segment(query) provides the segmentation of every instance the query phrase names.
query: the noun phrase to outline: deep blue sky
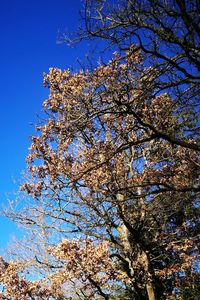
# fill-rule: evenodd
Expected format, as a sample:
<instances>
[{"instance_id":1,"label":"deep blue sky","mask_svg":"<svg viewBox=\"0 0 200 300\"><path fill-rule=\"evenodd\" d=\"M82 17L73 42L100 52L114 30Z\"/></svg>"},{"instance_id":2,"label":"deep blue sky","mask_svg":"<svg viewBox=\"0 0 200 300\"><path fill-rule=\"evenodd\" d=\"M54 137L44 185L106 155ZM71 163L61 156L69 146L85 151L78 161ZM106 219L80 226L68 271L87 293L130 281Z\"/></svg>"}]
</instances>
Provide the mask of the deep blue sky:
<instances>
[{"instance_id":1,"label":"deep blue sky","mask_svg":"<svg viewBox=\"0 0 200 300\"><path fill-rule=\"evenodd\" d=\"M37 122L36 114L41 114L42 103L48 96L48 90L43 88L43 72L48 72L49 67L57 66L63 68L74 66L78 69L77 58L79 57L83 58L88 46L87 44L77 45L76 48L71 48L64 44L55 43L59 32L64 32L66 29L70 31L75 31L79 24L80 20L79 11L82 6L81 0L59 0L55 1L49 0L36 0L32 1L22 0L2 0L0 8L0 35L1 39L0 54L0 89L1 93L0 98L1 109L0 128L0 139L1 143L0 152L0 164L1 168L0 177L0 196L1 204L6 204L6 193L12 193L18 188L18 184L13 181L19 182L21 171L26 168L25 158L28 152L28 148L30 145L29 136L34 133L34 126L30 124ZM15 230L14 225L1 216L0 218L0 226L1 236L0 247L4 247Z\"/></svg>"}]
</instances>

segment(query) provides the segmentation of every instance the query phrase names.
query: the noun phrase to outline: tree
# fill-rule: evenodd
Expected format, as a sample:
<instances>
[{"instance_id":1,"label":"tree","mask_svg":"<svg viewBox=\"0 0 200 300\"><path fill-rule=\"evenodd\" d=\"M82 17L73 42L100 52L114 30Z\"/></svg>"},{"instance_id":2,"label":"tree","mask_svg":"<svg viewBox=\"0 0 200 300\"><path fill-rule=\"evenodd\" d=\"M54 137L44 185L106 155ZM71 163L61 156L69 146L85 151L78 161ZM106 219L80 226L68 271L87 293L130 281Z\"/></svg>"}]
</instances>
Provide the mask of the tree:
<instances>
[{"instance_id":1,"label":"tree","mask_svg":"<svg viewBox=\"0 0 200 300\"><path fill-rule=\"evenodd\" d=\"M139 52L135 52L135 45L127 53L126 58L122 58L116 53L114 58L107 65L99 67L92 72L71 74L67 71L52 69L45 79L45 84L50 87L50 98L43 103L50 119L42 126L37 127L39 135L32 138L31 153L28 157L29 169L35 181L25 183L22 188L35 198L46 198L47 209L50 204L51 210L46 209L46 214L58 220L62 218L73 235L77 232L101 241L109 240L112 255L129 278L132 297L137 299L161 297L166 293L171 293L178 283L180 273L191 267L196 257L196 229L197 218L195 206L198 176L197 172L198 158L196 150L186 145L196 145L196 138L184 134L185 126L194 126L180 120L180 108L167 93L156 95L154 91L154 79L157 73L153 68L143 69ZM184 135L185 146L173 144L159 133L163 131L176 139Z\"/></svg>"},{"instance_id":2,"label":"tree","mask_svg":"<svg viewBox=\"0 0 200 300\"><path fill-rule=\"evenodd\" d=\"M178 21L182 20L182 24L187 24L178 1L171 5L171 14L168 7L172 2L124 1L123 6L115 7L105 13L102 1L86 2L86 19L87 31L94 36L112 38L123 51L115 53L113 58L107 64L99 66L92 71L81 71L73 74L68 70L51 69L45 77L44 83L50 90L50 95L43 105L47 118L43 125L37 126L38 134L32 138L30 153L27 158L31 180L25 182L21 189L33 197L32 207L22 215L10 215L20 222L32 224L41 228L45 224L69 237L58 246L59 252L51 250L54 257L58 259L58 271L52 275L61 278L55 282L60 286L69 280L78 285L80 300L82 291L86 291L85 298L98 296L104 299L119 297L118 290L120 285L128 299L172 299L174 294L183 298L188 292L183 290L184 283L191 277L191 273L197 275L195 264L198 258L197 237L199 225L199 206L198 202L199 190L199 151L197 95L199 77L195 65L198 59L191 45L177 48L182 50L179 57L173 56L174 47L163 58L156 54L162 52L166 54L164 46L169 44L164 37L172 37L172 33L168 35L149 29L147 25L165 27L169 30L167 21L173 18L178 20L173 29L175 35ZM180 35L181 40L187 44L191 39L196 50L196 17L191 30L183 31L184 36ZM142 25L151 34L145 37L148 41L148 47L144 49L144 39L139 39L139 34L145 35L145 31L141 31ZM100 19L93 18L93 5L98 5ZM185 6L186 12L196 14L192 3ZM157 33L159 42L152 53L153 38ZM76 237L84 240L80 243L68 240ZM129 43L136 36L140 44ZM85 254L85 245L88 243L91 250ZM83 263L82 257L87 257L88 264ZM195 68L194 75L187 73ZM42 224L40 219L42 202ZM174 38L170 42L175 46ZM163 13L158 17L158 10Z\"/></svg>"}]
</instances>

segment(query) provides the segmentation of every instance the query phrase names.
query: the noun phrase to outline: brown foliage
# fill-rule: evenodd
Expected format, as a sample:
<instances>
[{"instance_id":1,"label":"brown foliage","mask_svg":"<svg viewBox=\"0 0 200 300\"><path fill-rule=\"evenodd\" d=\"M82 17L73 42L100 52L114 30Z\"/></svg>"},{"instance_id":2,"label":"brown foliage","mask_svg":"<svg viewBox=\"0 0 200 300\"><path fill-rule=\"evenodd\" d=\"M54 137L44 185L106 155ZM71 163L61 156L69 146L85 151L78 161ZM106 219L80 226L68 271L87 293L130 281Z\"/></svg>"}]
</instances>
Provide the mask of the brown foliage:
<instances>
[{"instance_id":1,"label":"brown foliage","mask_svg":"<svg viewBox=\"0 0 200 300\"><path fill-rule=\"evenodd\" d=\"M155 95L154 80L157 74L155 69L142 69L140 52L135 52L135 46L131 46L124 59L117 54L107 65L98 67L92 72L80 72L72 75L68 70L51 69L45 77L45 83L50 89L50 97L43 104L49 118L43 126L38 126L39 136L33 137L28 158L29 170L35 181L25 183L21 188L36 198L44 197L55 204L54 218L61 219L74 231L103 240L109 240L115 258L120 261L129 279L132 293L140 297L145 294L145 287L149 285L156 290L156 281L162 286L162 293L165 293L165 282L169 275L175 288L177 275L191 266L196 257L196 237L188 237L187 232L196 221L195 216L191 216L191 208L196 200L196 193L199 189L198 184L198 160L196 138L186 134L186 127L195 126L180 119L181 107L166 93Z\"/></svg>"},{"instance_id":2,"label":"brown foliage","mask_svg":"<svg viewBox=\"0 0 200 300\"><path fill-rule=\"evenodd\" d=\"M181 290L183 283L191 273L198 258L197 237L199 222L198 216L199 184L199 129L198 114L199 64L197 44L199 37L198 17L194 8L195 0L184 5L185 1L126 1L117 7L107 6L108 1L86 1L85 11L86 31L89 36L106 38L119 46L121 53L115 52L113 57L107 64L99 66L92 71L82 71L73 74L68 70L53 68L45 75L44 84L50 91L49 98L44 102L43 107L48 119L37 128L38 134L32 138L32 143L27 160L31 180L22 184L22 190L33 197L33 208L12 217L23 223L54 229L68 236L56 247L49 250L55 264L51 271L48 287L55 299L66 296L65 284L72 283L77 296L81 299L100 297L104 299L111 299L116 296L126 299L173 299L175 293ZM119 287L124 291L124 296L120 296ZM41 224L41 214L46 223ZM55 294L62 289L62 296ZM173 19L173 26L168 22Z\"/></svg>"}]
</instances>

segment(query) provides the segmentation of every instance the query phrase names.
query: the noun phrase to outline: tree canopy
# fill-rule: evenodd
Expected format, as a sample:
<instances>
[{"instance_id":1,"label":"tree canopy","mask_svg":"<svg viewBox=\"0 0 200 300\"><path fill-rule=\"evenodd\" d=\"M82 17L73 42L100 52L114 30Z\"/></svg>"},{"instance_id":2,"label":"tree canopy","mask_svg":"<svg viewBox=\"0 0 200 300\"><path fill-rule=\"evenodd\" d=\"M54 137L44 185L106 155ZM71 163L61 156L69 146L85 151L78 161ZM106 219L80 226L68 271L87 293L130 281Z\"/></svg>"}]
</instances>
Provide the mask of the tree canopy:
<instances>
[{"instance_id":1,"label":"tree canopy","mask_svg":"<svg viewBox=\"0 0 200 300\"><path fill-rule=\"evenodd\" d=\"M138 299L198 299L198 258L199 204L199 113L198 91L199 87L199 7L196 1L123 1L113 4L108 1L85 1L85 26L78 36L103 38L112 43L116 51L108 63L100 65L92 70L81 70L76 73L52 67L44 78L44 84L49 90L49 98L42 104L47 117L45 121L37 126L37 134L31 138L32 142L27 160L30 178L20 188L33 198L29 205L19 212L7 211L7 215L19 222L38 230L44 230L48 236L47 254L48 260L37 254L34 261L40 268L47 266L49 270L45 282L37 283L37 288L31 286L32 282L22 283L30 286L23 291L24 299L36 299L46 285L46 293L43 299L71 299L67 292L70 286L76 296L72 299ZM12 284L6 275L11 264L2 261L1 282L5 287L4 299L14 299L15 290L11 288ZM52 231L61 238L57 245L52 245L51 236ZM17 289L21 284L19 272L14 268Z\"/></svg>"}]
</instances>

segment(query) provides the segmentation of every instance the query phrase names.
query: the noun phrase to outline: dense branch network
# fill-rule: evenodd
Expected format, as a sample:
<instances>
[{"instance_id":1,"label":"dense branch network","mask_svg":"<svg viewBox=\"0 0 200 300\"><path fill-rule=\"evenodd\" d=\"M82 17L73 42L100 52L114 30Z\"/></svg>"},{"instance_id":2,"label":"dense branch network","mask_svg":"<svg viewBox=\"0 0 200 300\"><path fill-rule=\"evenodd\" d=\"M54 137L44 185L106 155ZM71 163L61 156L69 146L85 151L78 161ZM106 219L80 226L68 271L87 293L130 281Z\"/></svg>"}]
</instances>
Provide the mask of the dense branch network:
<instances>
[{"instance_id":1,"label":"dense branch network","mask_svg":"<svg viewBox=\"0 0 200 300\"><path fill-rule=\"evenodd\" d=\"M85 28L79 37L101 37L118 46L119 51L115 52L109 62L96 68L75 73L51 67L43 82L50 92L49 98L42 104L47 117L42 125L37 126L37 135L32 137L32 144L27 158L30 180L25 181L21 189L32 198L22 211L16 212L9 209L6 213L9 217L35 231L35 235L43 233L43 255L37 248L34 254L33 264L46 270L48 295L57 299L70 299L69 290L75 299L122 299L145 300L188 299L196 288L196 284L199 279L196 265L198 261L199 197L200 188L199 183L199 99L199 4L195 1L142 1L132 0L120 1L113 6L109 1L86 1L84 13ZM10 265L2 261L1 282L7 288L3 295L15 300L7 274ZM32 299L29 292L33 293L33 299L41 291L22 280L19 273L13 268L17 287L21 279L27 288L24 299ZM57 246L54 238L55 234L60 241ZM24 266L31 266L24 257Z\"/></svg>"}]
</instances>

